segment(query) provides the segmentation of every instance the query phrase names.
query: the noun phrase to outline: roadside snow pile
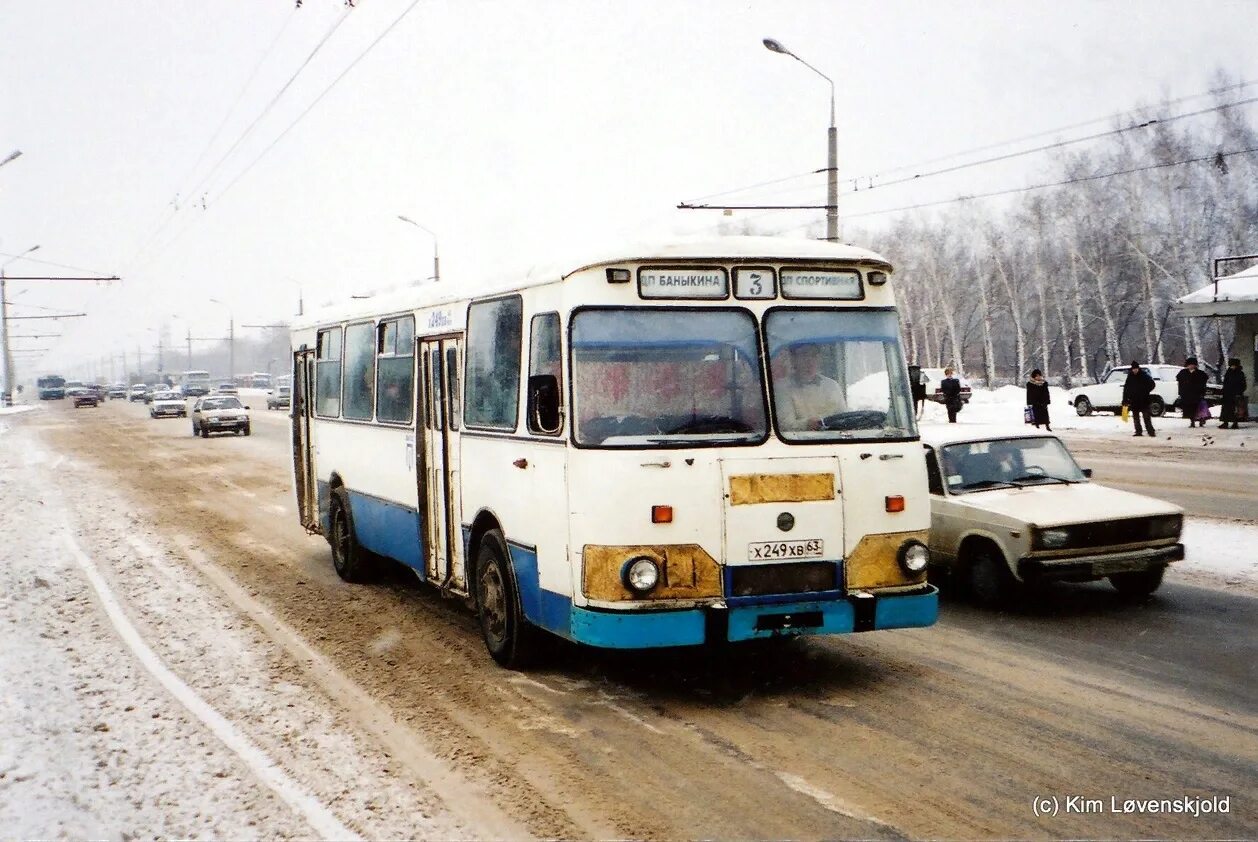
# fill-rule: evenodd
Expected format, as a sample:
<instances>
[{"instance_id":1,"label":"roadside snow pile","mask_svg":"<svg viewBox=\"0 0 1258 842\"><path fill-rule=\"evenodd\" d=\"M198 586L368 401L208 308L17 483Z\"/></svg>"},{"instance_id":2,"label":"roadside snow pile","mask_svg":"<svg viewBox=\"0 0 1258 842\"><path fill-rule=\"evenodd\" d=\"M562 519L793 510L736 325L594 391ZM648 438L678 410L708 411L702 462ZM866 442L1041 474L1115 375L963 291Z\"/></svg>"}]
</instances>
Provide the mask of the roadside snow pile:
<instances>
[{"instance_id":1,"label":"roadside snow pile","mask_svg":"<svg viewBox=\"0 0 1258 842\"><path fill-rule=\"evenodd\" d=\"M35 410L40 408L39 406L30 404L19 404L6 407L0 406L0 416L7 415L14 415Z\"/></svg>"},{"instance_id":2,"label":"roadside snow pile","mask_svg":"<svg viewBox=\"0 0 1258 842\"><path fill-rule=\"evenodd\" d=\"M1234 430L1218 429L1218 409L1213 408L1214 419L1208 422L1206 429L1192 428L1177 412L1153 419L1158 441L1169 447L1258 448L1258 423L1249 422ZM1124 422L1119 414L1098 412L1086 417L1077 416L1073 407L1066 402L1067 390L1050 386L1050 415L1053 432L1062 434L1065 439L1115 439L1131 437L1134 430L1131 420ZM974 388L971 399L958 415L958 424L977 425L1022 425L1025 402L1025 388L1008 384L993 390ZM923 425L947 424L947 412L942 404L927 401L920 420Z\"/></svg>"},{"instance_id":3,"label":"roadside snow pile","mask_svg":"<svg viewBox=\"0 0 1258 842\"><path fill-rule=\"evenodd\" d=\"M1258 595L1258 525L1245 524L1196 518L1185 519L1185 526L1182 538L1185 548L1185 560L1171 565L1169 569L1192 584L1208 584Z\"/></svg>"}]
</instances>

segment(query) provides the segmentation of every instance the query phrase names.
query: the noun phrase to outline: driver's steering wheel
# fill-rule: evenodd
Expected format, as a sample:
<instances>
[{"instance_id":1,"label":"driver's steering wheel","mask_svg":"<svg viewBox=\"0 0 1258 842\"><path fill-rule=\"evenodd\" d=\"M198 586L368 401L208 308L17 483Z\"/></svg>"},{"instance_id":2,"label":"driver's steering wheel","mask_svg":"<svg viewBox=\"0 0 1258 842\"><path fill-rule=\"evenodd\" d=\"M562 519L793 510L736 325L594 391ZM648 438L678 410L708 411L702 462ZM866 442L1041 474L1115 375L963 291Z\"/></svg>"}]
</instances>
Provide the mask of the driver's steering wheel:
<instances>
[{"instance_id":1,"label":"driver's steering wheel","mask_svg":"<svg viewBox=\"0 0 1258 842\"><path fill-rule=\"evenodd\" d=\"M843 431L881 427L885 424L887 416L885 412L874 410L856 410L836 413L825 417L821 421L821 430L828 430Z\"/></svg>"}]
</instances>

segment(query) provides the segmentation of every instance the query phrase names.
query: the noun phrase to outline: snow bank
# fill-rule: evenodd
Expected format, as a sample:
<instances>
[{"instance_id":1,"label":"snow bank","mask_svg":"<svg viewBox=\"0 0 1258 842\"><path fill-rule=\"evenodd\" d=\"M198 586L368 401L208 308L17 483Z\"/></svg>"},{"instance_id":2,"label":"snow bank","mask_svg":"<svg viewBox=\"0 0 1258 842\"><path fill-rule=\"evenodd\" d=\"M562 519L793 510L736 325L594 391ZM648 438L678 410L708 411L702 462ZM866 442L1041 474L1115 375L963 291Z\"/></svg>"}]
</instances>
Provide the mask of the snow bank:
<instances>
[{"instance_id":1,"label":"snow bank","mask_svg":"<svg viewBox=\"0 0 1258 842\"><path fill-rule=\"evenodd\" d=\"M1185 546L1185 559L1169 566L1171 579L1181 578L1192 584L1201 584L1258 595L1258 525L1189 517L1185 523L1183 538Z\"/></svg>"}]
</instances>

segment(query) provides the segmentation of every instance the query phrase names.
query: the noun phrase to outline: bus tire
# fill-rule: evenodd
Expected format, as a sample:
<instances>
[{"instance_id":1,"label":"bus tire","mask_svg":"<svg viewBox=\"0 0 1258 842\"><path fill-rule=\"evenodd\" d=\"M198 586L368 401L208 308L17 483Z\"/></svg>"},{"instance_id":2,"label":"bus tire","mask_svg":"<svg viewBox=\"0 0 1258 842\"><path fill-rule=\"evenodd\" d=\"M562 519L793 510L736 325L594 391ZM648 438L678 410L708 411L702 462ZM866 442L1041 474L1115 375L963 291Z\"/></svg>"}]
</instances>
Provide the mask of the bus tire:
<instances>
[{"instance_id":1,"label":"bus tire","mask_svg":"<svg viewBox=\"0 0 1258 842\"><path fill-rule=\"evenodd\" d=\"M333 565L338 576L347 582L358 583L369 581L372 576L372 561L370 555L357 541L347 492L342 488L337 488L332 493L330 508L330 526L328 538L331 549Z\"/></svg>"},{"instance_id":2,"label":"bus tire","mask_svg":"<svg viewBox=\"0 0 1258 842\"><path fill-rule=\"evenodd\" d=\"M491 530L485 534L480 543L477 554L475 583L479 624L485 644L490 655L499 665L511 669L523 669L535 661L541 644L539 631L524 618L505 540L499 531Z\"/></svg>"}]
</instances>

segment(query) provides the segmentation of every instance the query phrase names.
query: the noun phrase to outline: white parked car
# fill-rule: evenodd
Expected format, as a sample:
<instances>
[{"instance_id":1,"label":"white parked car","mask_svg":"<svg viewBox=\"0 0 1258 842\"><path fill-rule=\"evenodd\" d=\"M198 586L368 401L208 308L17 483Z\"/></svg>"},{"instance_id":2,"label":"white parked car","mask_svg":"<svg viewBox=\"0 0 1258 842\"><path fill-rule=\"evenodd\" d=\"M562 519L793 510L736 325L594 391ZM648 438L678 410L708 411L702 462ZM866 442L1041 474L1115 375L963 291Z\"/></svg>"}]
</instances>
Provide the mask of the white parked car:
<instances>
[{"instance_id":1,"label":"white parked car","mask_svg":"<svg viewBox=\"0 0 1258 842\"><path fill-rule=\"evenodd\" d=\"M167 417L187 417L187 404L181 393L174 391L162 391L154 393L150 407L150 418Z\"/></svg>"},{"instance_id":2,"label":"white parked car","mask_svg":"<svg viewBox=\"0 0 1258 842\"><path fill-rule=\"evenodd\" d=\"M1121 411L1123 387L1129 372L1129 366L1111 370L1097 383L1072 389L1067 394L1067 403L1073 406L1079 416L1086 416L1097 410L1116 412ZM1154 380L1154 390L1150 396L1150 416L1161 417L1167 409L1175 406L1178 399L1178 384L1176 376L1182 367L1171 365L1141 365Z\"/></svg>"},{"instance_id":3,"label":"white parked car","mask_svg":"<svg viewBox=\"0 0 1258 842\"><path fill-rule=\"evenodd\" d=\"M210 395L197 400L192 409L192 433L207 439L212 432L233 432L247 436L251 434L251 428L247 405L243 405L237 397Z\"/></svg>"},{"instance_id":4,"label":"white parked car","mask_svg":"<svg viewBox=\"0 0 1258 842\"><path fill-rule=\"evenodd\" d=\"M1167 563L1183 559L1182 509L1174 504L1090 482L1091 471L1082 470L1059 439L1051 434L950 427L922 432L927 453L932 519L930 538L931 562L938 572L948 572L982 604L996 604L1014 595L1021 585L1050 581L1086 582L1107 578L1120 593L1136 596L1150 594L1160 586Z\"/></svg>"}]
</instances>

